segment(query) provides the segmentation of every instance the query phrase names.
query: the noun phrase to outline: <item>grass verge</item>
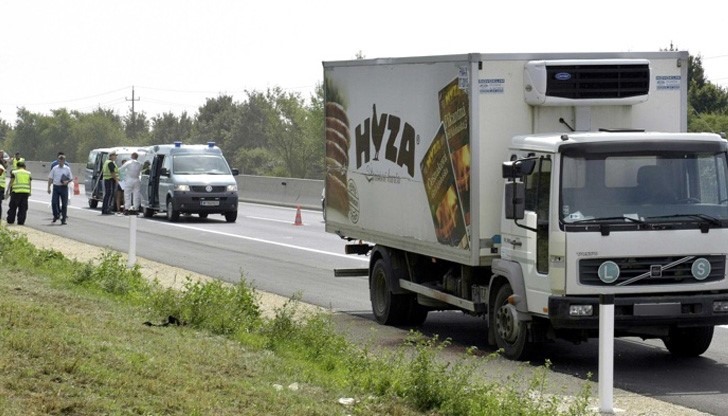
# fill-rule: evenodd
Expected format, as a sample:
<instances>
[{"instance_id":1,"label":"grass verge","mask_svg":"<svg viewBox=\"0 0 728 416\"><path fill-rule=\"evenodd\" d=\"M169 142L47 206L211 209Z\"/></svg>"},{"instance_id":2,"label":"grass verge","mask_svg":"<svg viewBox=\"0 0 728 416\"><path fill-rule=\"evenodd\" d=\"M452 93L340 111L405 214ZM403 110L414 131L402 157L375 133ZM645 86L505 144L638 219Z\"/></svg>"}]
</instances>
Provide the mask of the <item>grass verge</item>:
<instances>
[{"instance_id":1,"label":"grass verge","mask_svg":"<svg viewBox=\"0 0 728 416\"><path fill-rule=\"evenodd\" d=\"M577 398L543 395L549 369L545 367L529 380L514 378L508 383L489 383L475 376L478 361L486 358L467 355L452 363L438 360L438 352L449 342L412 333L408 342L387 354L351 343L335 331L329 314L300 315L296 297L277 310L272 318L263 318L255 291L244 279L237 285L186 280L182 290L166 288L144 279L138 269L127 269L119 254L106 252L93 264L70 261L57 251L36 249L22 236L0 226L0 259L5 271L0 276L0 413L0 415L401 415L588 415L589 384Z\"/></svg>"}]
</instances>

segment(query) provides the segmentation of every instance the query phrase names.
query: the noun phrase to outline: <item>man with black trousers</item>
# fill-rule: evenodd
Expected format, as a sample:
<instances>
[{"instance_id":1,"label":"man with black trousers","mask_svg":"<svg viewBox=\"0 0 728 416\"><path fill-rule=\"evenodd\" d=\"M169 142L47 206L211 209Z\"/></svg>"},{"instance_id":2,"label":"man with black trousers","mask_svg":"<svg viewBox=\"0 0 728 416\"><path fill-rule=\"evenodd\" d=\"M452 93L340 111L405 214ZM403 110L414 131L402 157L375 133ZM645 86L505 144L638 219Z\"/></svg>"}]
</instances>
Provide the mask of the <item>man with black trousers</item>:
<instances>
[{"instance_id":1,"label":"man with black trousers","mask_svg":"<svg viewBox=\"0 0 728 416\"><path fill-rule=\"evenodd\" d=\"M65 156L61 153L58 157L58 164L51 169L48 180L48 192L50 195L52 186L52 204L53 223L57 222L60 217L61 224L65 226L67 219L68 191L68 185L72 180L72 173L70 167L65 164Z\"/></svg>"},{"instance_id":2,"label":"man with black trousers","mask_svg":"<svg viewBox=\"0 0 728 416\"><path fill-rule=\"evenodd\" d=\"M103 165L102 174L104 186L104 195L101 215L111 215L115 200L116 188L118 181L118 170L115 162L117 155L115 151L112 151Z\"/></svg>"}]
</instances>

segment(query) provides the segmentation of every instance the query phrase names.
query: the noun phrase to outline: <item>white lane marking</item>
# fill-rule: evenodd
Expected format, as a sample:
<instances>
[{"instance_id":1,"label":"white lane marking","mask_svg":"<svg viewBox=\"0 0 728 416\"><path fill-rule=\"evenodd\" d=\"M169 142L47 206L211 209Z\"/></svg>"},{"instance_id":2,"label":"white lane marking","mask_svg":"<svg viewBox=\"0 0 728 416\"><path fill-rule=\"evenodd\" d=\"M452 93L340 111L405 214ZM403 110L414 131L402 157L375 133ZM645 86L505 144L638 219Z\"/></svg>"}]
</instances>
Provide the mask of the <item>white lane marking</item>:
<instances>
[{"instance_id":1,"label":"white lane marking","mask_svg":"<svg viewBox=\"0 0 728 416\"><path fill-rule=\"evenodd\" d=\"M240 235L211 230L207 230L181 224L165 223L161 223L161 224L198 231L221 235L256 242L309 252L327 255L366 262L369 262L368 257L363 257L359 256L336 253L289 244ZM76 207L69 204L68 208L70 209L87 210L84 208ZM49 202L31 199L29 201L46 204Z\"/></svg>"},{"instance_id":2,"label":"white lane marking","mask_svg":"<svg viewBox=\"0 0 728 416\"><path fill-rule=\"evenodd\" d=\"M251 216L244 216L247 218L261 220L274 222L287 223L293 224L293 221L284 220L268 218L263 217Z\"/></svg>"},{"instance_id":3,"label":"white lane marking","mask_svg":"<svg viewBox=\"0 0 728 416\"><path fill-rule=\"evenodd\" d=\"M210 230L205 230L190 226L170 223L166 225L193 230L206 232L219 235L231 237L250 241L273 245L288 248L304 251L320 254L329 255L349 259L369 262L368 258L355 257L351 255L335 253L316 249L289 244L240 235Z\"/></svg>"}]
</instances>

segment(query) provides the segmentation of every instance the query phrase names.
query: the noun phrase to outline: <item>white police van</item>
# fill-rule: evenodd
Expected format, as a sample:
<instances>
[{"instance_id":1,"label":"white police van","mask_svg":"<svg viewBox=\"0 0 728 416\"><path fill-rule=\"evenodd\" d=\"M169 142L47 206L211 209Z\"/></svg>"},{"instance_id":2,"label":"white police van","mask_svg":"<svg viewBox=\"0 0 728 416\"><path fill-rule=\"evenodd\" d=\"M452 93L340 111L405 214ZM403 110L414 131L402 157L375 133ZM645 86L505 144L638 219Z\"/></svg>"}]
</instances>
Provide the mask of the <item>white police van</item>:
<instances>
[{"instance_id":1,"label":"white police van","mask_svg":"<svg viewBox=\"0 0 728 416\"><path fill-rule=\"evenodd\" d=\"M131 154L135 152L138 154L138 160L142 161L147 151L147 147L128 147L121 146L117 147L103 148L92 149L89 154L84 172L84 179L85 191L88 202L89 208L97 208L99 203L103 201L103 197L104 193L102 175L103 165L112 151L117 153L116 166L121 167L123 160L131 160Z\"/></svg>"},{"instance_id":2,"label":"white police van","mask_svg":"<svg viewBox=\"0 0 728 416\"><path fill-rule=\"evenodd\" d=\"M185 145L178 141L173 144L154 145L148 148L144 159L141 180L141 204L144 217L150 217L157 213L165 213L168 219L173 222L178 221L181 214L195 214L202 218L207 218L209 214L222 214L227 222L235 222L237 218L238 200L238 189L234 176L238 175L238 170L230 168L219 147L213 142L209 142L205 145Z\"/></svg>"}]
</instances>

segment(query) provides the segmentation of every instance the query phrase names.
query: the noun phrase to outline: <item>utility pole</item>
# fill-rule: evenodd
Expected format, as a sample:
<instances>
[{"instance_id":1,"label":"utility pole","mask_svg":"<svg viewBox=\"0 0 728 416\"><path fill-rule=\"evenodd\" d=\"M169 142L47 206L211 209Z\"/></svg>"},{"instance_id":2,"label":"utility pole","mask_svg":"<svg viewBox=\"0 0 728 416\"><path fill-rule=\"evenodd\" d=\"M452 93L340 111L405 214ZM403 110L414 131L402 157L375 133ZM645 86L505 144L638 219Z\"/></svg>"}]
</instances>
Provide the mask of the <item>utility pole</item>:
<instances>
[{"instance_id":1,"label":"utility pole","mask_svg":"<svg viewBox=\"0 0 728 416\"><path fill-rule=\"evenodd\" d=\"M135 104L134 106L135 101L139 101L140 97L135 98L135 93L134 86L132 86L132 96L131 100L125 97L126 102L127 101L131 101L132 105L131 110L131 127L132 139L136 139L136 130L135 109Z\"/></svg>"}]
</instances>

